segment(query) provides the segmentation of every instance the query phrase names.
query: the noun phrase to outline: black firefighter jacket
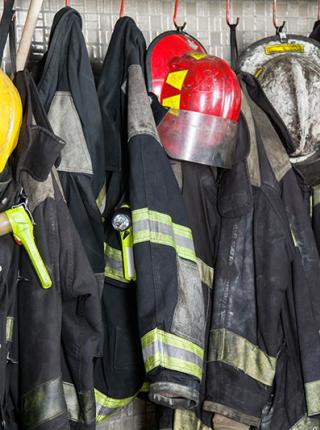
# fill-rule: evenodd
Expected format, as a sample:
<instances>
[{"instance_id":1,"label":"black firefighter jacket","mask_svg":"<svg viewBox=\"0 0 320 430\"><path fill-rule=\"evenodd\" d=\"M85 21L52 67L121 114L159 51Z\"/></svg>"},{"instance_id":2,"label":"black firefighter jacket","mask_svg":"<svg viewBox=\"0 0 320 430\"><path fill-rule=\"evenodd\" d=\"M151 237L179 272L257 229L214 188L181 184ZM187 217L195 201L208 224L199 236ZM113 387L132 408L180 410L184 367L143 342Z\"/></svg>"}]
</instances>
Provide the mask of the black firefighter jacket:
<instances>
[{"instance_id":1,"label":"black firefighter jacket","mask_svg":"<svg viewBox=\"0 0 320 430\"><path fill-rule=\"evenodd\" d=\"M282 123L277 129L273 126L276 116L265 114L259 105L252 100L258 85L255 79L249 75L242 73L243 97L242 111L247 124L236 145L247 146L248 155L238 162L232 170L224 172L220 185L219 211L221 215L221 230L215 276L210 333L209 337L206 399L203 406L206 411L221 414L253 427L274 430L300 429L311 430L320 426L320 345L319 280L320 270L319 257L309 217L297 179L279 136Z\"/></svg>"},{"instance_id":2,"label":"black firefighter jacket","mask_svg":"<svg viewBox=\"0 0 320 430\"><path fill-rule=\"evenodd\" d=\"M22 99L24 112L23 121L19 142L14 155L14 175L19 186L24 192L35 223L35 241L47 268L53 284L49 289L42 288L31 261L23 248L20 253L20 279L18 287L19 366L19 430L37 429L42 430L95 429L95 401L93 381L93 361L97 354L101 331L101 314L97 283L64 200L62 190L55 168L58 163L63 143L52 131L38 97L36 87L29 74L25 71L17 73L16 84ZM31 124L34 117L35 124Z\"/></svg>"},{"instance_id":3,"label":"black firefighter jacket","mask_svg":"<svg viewBox=\"0 0 320 430\"><path fill-rule=\"evenodd\" d=\"M16 309L18 278L19 250L11 235L0 237L0 346L0 416L1 422L7 424L15 421L17 392L16 381L18 357L17 354L17 316ZM17 204L18 188L8 165L0 175L0 212L10 209L13 205Z\"/></svg>"},{"instance_id":4,"label":"black firefighter jacket","mask_svg":"<svg viewBox=\"0 0 320 430\"><path fill-rule=\"evenodd\" d=\"M106 222L106 252L105 285L103 295L103 311L106 331L105 336L104 358L97 361L95 379L97 396L98 422L103 422L119 408L131 402L141 389L148 390L149 398L156 403L172 408L181 407L189 408L199 404L199 392L203 369L206 305L190 224L178 184L166 155L159 140L146 89L144 69L145 41L141 32L130 18L122 18L117 22L104 64L98 88L105 130L108 171ZM136 282L129 282L124 278L123 263L119 233L112 228L111 219L114 210L120 207L123 203L130 204L133 230L133 250L136 273Z\"/></svg>"},{"instance_id":5,"label":"black firefighter jacket","mask_svg":"<svg viewBox=\"0 0 320 430\"><path fill-rule=\"evenodd\" d=\"M102 218L105 202L105 178L103 130L99 104L93 75L85 42L82 32L82 21L78 12L69 7L61 9L55 16L50 35L48 50L44 57L34 70L37 80L38 91L54 133L64 140L65 144L61 152L61 161L57 169L64 193L72 218L79 233L90 263L99 280L103 282L104 260L103 244L104 240Z\"/></svg>"}]
</instances>

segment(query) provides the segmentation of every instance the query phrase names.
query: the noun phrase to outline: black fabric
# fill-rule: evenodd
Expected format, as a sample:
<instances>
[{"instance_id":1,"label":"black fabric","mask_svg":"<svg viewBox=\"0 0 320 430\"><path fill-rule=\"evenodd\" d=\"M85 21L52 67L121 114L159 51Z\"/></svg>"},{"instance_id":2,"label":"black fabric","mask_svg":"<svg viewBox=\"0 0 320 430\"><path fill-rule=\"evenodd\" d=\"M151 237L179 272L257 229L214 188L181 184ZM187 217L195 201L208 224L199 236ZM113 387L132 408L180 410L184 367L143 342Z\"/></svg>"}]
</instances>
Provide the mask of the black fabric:
<instances>
[{"instance_id":1,"label":"black fabric","mask_svg":"<svg viewBox=\"0 0 320 430\"><path fill-rule=\"evenodd\" d=\"M37 121L37 112L44 112L41 106L34 107L40 101L36 94L36 89L28 72L24 71L17 74L15 82L22 98L24 113L20 137L14 156L15 160L15 178L32 204L31 211L35 222L34 235L37 246L53 283L52 287L46 290L41 287L38 277L26 252L22 248L19 267L20 273L18 292L19 343L19 384L20 394L19 429L23 430L31 428L45 430L69 429L80 430L95 428L95 411L84 421L75 419L66 406L71 404L67 394L63 395L62 381L73 385L82 413L91 409L95 403L93 387L93 360L99 354L101 330L101 318L99 293L95 278L53 172L55 159L47 149L48 141L57 153L61 148L61 141L49 130L40 125L31 125L33 115ZM24 398L31 392L52 383L54 380L57 388L49 396L26 406ZM38 147L37 163L46 167L40 170L43 176L33 175L31 169L34 165L26 162L34 147ZM39 420L44 410L47 415L51 410L53 399L63 406L47 419ZM87 394L85 405L81 401L83 393ZM46 170L51 162L51 171ZM30 406L35 411L31 416ZM42 141L43 147L38 146ZM45 169L48 174L44 177Z\"/></svg>"},{"instance_id":2,"label":"black fabric","mask_svg":"<svg viewBox=\"0 0 320 430\"><path fill-rule=\"evenodd\" d=\"M0 64L1 64L3 56L3 54L7 39L10 29L11 21L14 15L14 9L13 11L14 4L14 0L5 0L4 3L3 13L1 18L0 25Z\"/></svg>"},{"instance_id":3,"label":"black fabric","mask_svg":"<svg viewBox=\"0 0 320 430\"><path fill-rule=\"evenodd\" d=\"M229 25L230 33L230 43L231 53L230 51L231 57L231 68L235 71L236 71L238 59L239 53L238 55L237 35L237 25L239 24L231 24Z\"/></svg>"},{"instance_id":4,"label":"black fabric","mask_svg":"<svg viewBox=\"0 0 320 430\"><path fill-rule=\"evenodd\" d=\"M103 139L103 130L99 104L92 72L84 38L82 32L82 22L79 13L69 7L60 10L55 16L50 36L48 52L44 56L40 63L36 65L33 74L36 78L40 97L46 112L48 112L54 97L58 91L70 94L82 127L79 132L83 133L92 165L92 174L86 173L81 173L81 168L70 171L58 171L67 203L71 214L80 235L90 262L95 273L103 273L104 269L103 240L103 226L100 212L96 204L96 200L105 182L104 144ZM58 118L62 122L68 118ZM70 141L65 143L70 146Z\"/></svg>"},{"instance_id":5,"label":"black fabric","mask_svg":"<svg viewBox=\"0 0 320 430\"><path fill-rule=\"evenodd\" d=\"M320 42L320 21L316 21L314 24L313 30L310 34L309 37L319 42Z\"/></svg>"}]
</instances>

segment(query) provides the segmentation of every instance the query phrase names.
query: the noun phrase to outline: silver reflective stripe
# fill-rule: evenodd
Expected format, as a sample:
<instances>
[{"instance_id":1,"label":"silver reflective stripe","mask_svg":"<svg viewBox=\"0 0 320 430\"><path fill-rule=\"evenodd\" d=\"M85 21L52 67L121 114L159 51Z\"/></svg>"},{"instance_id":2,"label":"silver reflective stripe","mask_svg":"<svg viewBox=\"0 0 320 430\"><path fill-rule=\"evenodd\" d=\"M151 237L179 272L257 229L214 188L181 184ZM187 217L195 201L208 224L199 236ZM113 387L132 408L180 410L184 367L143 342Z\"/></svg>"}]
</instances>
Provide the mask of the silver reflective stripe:
<instances>
[{"instance_id":1,"label":"silver reflective stripe","mask_svg":"<svg viewBox=\"0 0 320 430\"><path fill-rule=\"evenodd\" d=\"M161 351L165 354L172 357L194 363L201 368L202 366L202 359L198 356L188 351L169 345L165 345L161 344L157 343L153 343L144 349L143 352L145 359L156 354L161 352L160 349L160 345L161 345L161 350L165 349L165 351Z\"/></svg>"},{"instance_id":2,"label":"silver reflective stripe","mask_svg":"<svg viewBox=\"0 0 320 430\"><path fill-rule=\"evenodd\" d=\"M186 248L193 250L194 248L193 242L192 238L188 238L178 234L178 232L173 230L172 225L165 224L158 221L150 220L139 221L135 222L134 227L134 232L137 233L142 231L146 231L150 230L153 232L170 236L174 238L177 245Z\"/></svg>"},{"instance_id":3,"label":"silver reflective stripe","mask_svg":"<svg viewBox=\"0 0 320 430\"><path fill-rule=\"evenodd\" d=\"M72 383L63 382L63 388L69 414L70 420L84 424L88 425L95 422L96 410L94 390L90 390L86 392L77 392L75 387Z\"/></svg>"},{"instance_id":4,"label":"silver reflective stripe","mask_svg":"<svg viewBox=\"0 0 320 430\"><path fill-rule=\"evenodd\" d=\"M66 414L66 422L68 417L67 410L63 389L62 378L56 378L48 381L38 386L23 396L22 401L22 421L25 429L30 429L62 415Z\"/></svg>"},{"instance_id":5,"label":"silver reflective stripe","mask_svg":"<svg viewBox=\"0 0 320 430\"><path fill-rule=\"evenodd\" d=\"M117 249L112 247L105 242L105 251L104 249L105 257L105 269L104 276L117 280L121 282L128 283L128 281L124 277L124 271L122 253L121 251Z\"/></svg>"},{"instance_id":6,"label":"silver reflective stripe","mask_svg":"<svg viewBox=\"0 0 320 430\"><path fill-rule=\"evenodd\" d=\"M6 319L6 342L12 342L13 336L14 318L14 317L7 316Z\"/></svg>"}]
</instances>

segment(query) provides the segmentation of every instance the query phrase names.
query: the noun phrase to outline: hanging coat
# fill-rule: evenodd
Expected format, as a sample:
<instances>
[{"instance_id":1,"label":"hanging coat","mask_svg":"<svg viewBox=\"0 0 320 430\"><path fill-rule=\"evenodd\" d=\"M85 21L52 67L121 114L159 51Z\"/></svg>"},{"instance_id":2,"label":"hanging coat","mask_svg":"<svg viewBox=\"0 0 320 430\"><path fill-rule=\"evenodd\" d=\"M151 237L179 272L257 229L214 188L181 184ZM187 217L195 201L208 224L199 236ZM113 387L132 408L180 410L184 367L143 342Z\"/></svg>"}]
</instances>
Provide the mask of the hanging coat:
<instances>
[{"instance_id":1,"label":"hanging coat","mask_svg":"<svg viewBox=\"0 0 320 430\"><path fill-rule=\"evenodd\" d=\"M297 428L312 429L319 424L319 385L320 369L317 364L320 358L319 317L319 258L308 214L298 182L282 143L269 118L252 98L257 94L259 85L253 77L242 73L243 93L243 112L246 124L243 136L237 141L237 146L249 146L248 155L231 170L224 173L221 179L219 209L222 219L214 288L213 307L208 356L207 388L204 410L214 412L251 426L258 427L266 415L271 414L271 430L281 430Z\"/></svg>"},{"instance_id":2,"label":"hanging coat","mask_svg":"<svg viewBox=\"0 0 320 430\"><path fill-rule=\"evenodd\" d=\"M24 114L20 138L14 156L14 175L19 188L23 190L30 211L35 223L34 231L35 241L52 281L52 286L47 289L43 288L27 253L22 248L19 267L20 273L18 289L19 356L19 408L19 430L37 429L46 430L95 429L95 400L93 382L93 362L99 351L101 328L100 300L97 283L64 199L60 182L55 168L59 163L61 151L64 143L60 138L54 135L39 99L35 85L28 72L24 71L17 74L15 81L23 102ZM31 124L34 117L35 124Z\"/></svg>"},{"instance_id":3,"label":"hanging coat","mask_svg":"<svg viewBox=\"0 0 320 430\"><path fill-rule=\"evenodd\" d=\"M117 22L104 64L98 88L106 139L106 150L109 174L106 215L106 258L104 298L105 324L106 329L105 350L114 345L108 356L98 362L96 368L96 379L98 411L98 420L104 421L118 407L126 406L138 392L146 378L149 383L149 397L152 401L172 408L181 407L189 408L198 404L200 383L202 377L205 325L205 301L195 254L192 234L180 190L166 155L159 141L146 89L144 69L145 42L142 34L130 18L122 18ZM124 276L119 233L112 229L111 218L114 210L124 203L130 204L133 232L133 251L136 270L136 282L128 282ZM116 302L115 296L123 298Z\"/></svg>"},{"instance_id":4,"label":"hanging coat","mask_svg":"<svg viewBox=\"0 0 320 430\"><path fill-rule=\"evenodd\" d=\"M48 51L41 62L37 65L34 71L41 100L48 115L49 120L55 134L65 141L61 156L61 162L58 168L59 176L71 215L80 235L83 244L92 267L99 279L103 281L104 262L103 245L103 226L101 214L104 208L105 198L105 185L104 152L103 133L100 110L92 71L84 38L82 32L82 22L79 13L71 8L63 8L55 16L50 35Z\"/></svg>"}]
</instances>

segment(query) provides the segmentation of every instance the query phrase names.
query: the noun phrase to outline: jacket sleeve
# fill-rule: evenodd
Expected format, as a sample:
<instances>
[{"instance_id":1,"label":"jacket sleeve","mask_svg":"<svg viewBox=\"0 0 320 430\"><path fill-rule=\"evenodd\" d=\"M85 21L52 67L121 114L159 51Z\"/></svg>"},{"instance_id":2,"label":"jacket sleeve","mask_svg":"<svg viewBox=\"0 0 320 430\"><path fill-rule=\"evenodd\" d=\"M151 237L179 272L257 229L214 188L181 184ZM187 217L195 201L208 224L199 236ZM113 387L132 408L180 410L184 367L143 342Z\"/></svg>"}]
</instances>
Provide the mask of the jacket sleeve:
<instances>
[{"instance_id":1,"label":"jacket sleeve","mask_svg":"<svg viewBox=\"0 0 320 430\"><path fill-rule=\"evenodd\" d=\"M205 303L194 247L192 233L186 218L186 212L180 191L167 157L159 141L146 89L141 65L130 65L128 73L128 127L130 167L130 204L132 212L134 257L137 277L137 300L139 327L145 368L150 384L149 396L152 401L173 408L180 407L191 408L199 402L199 387L202 376L204 348L205 320Z\"/></svg>"},{"instance_id":2,"label":"jacket sleeve","mask_svg":"<svg viewBox=\"0 0 320 430\"><path fill-rule=\"evenodd\" d=\"M298 335L306 401L308 415L312 416L320 414L320 369L319 365L320 359L320 292L319 288L320 270L320 261L308 211L303 203L303 199L293 169L284 177L283 190L283 197L290 225L293 240L295 247L295 253L292 270L293 295L297 322L297 335Z\"/></svg>"}]
</instances>

